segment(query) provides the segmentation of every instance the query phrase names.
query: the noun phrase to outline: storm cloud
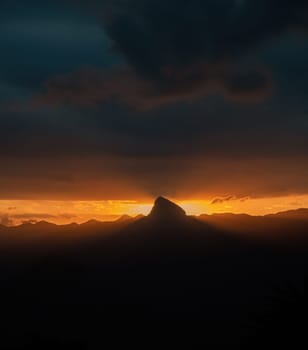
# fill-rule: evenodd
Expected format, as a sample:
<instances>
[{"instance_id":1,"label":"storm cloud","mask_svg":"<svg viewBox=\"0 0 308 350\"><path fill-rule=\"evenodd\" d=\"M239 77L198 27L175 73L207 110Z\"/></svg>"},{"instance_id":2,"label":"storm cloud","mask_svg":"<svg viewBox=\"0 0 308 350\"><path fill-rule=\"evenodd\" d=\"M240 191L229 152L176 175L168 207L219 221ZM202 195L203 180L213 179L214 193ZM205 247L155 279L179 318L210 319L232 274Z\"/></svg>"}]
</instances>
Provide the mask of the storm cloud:
<instances>
[{"instance_id":1,"label":"storm cloud","mask_svg":"<svg viewBox=\"0 0 308 350\"><path fill-rule=\"evenodd\" d=\"M66 105L89 106L97 105L103 102L113 100L126 105L136 108L141 111L146 110L166 104L181 102L192 102L213 93L221 93L229 100L249 102L258 102L266 98L272 90L272 83L269 76L265 71L229 72L223 68L219 69L215 68L215 72L210 73L206 72L209 67L200 67L199 72L200 76L192 81L184 83L186 73L182 71L181 74L177 79L177 85L174 81L172 89L167 89L158 90L147 80L140 79L130 69L120 68L111 71L83 70L66 75L52 78L45 85L45 93L34 96L32 100L32 104L33 108L44 107L45 105L56 106Z\"/></svg>"},{"instance_id":2,"label":"storm cloud","mask_svg":"<svg viewBox=\"0 0 308 350\"><path fill-rule=\"evenodd\" d=\"M308 6L306 1L250 0L243 1L233 0L180 1L144 0L106 0L101 2L91 2L98 8L103 28L113 43L113 50L121 54L126 62L134 71L140 79L150 82L152 88L146 90L149 95L164 97L169 96L190 99L194 96L199 97L209 92L238 96L251 97L251 95L265 97L270 91L271 80L269 75L253 60L249 56L266 43L292 31L308 29Z\"/></svg>"},{"instance_id":3,"label":"storm cloud","mask_svg":"<svg viewBox=\"0 0 308 350\"><path fill-rule=\"evenodd\" d=\"M307 1L243 0L164 1L158 0L51 1L41 2L30 0L21 6L16 2L3 0L0 5L1 24L0 41L3 51L0 60L0 166L0 199L102 199L145 198L158 195L203 198L224 198L227 193L238 198L307 193L308 113L308 88Z\"/></svg>"},{"instance_id":4,"label":"storm cloud","mask_svg":"<svg viewBox=\"0 0 308 350\"><path fill-rule=\"evenodd\" d=\"M210 94L222 94L229 100L257 102L268 97L272 93L273 83L270 71L263 65L262 60L253 58L261 47L291 32L301 31L303 34L308 27L308 6L306 1L248 0L244 1L234 0L179 1L129 0L105 0L101 1L80 2L88 9L94 9L104 31L112 44L112 51L123 58L123 67L114 68L112 72L96 71L83 71L50 79L46 84L45 94L39 98L40 103L53 104L92 104L111 99L115 99L122 103L142 109L183 101L194 101Z\"/></svg>"},{"instance_id":5,"label":"storm cloud","mask_svg":"<svg viewBox=\"0 0 308 350\"><path fill-rule=\"evenodd\" d=\"M138 73L168 86L172 87L173 78L178 77L177 73L190 67L191 73L186 79L193 78L200 66L200 62L206 62L210 64L225 63L233 63L235 59L247 53L264 42L292 30L308 27L308 5L306 1L297 0L293 1L285 0L247 0L243 1L233 0L193 0L189 1L167 0L133 0L129 1L121 0L106 0L101 3L102 19L102 24L106 32L113 41L115 50L121 52Z\"/></svg>"}]
</instances>

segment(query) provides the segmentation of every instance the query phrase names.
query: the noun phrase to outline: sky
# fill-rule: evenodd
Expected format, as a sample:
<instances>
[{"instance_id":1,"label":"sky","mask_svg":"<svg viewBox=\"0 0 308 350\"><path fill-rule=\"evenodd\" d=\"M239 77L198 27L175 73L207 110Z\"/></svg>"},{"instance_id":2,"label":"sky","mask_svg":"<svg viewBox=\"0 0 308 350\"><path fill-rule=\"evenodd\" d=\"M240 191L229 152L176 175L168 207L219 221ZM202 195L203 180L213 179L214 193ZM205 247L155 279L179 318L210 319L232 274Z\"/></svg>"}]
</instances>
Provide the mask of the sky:
<instances>
[{"instance_id":1,"label":"sky","mask_svg":"<svg viewBox=\"0 0 308 350\"><path fill-rule=\"evenodd\" d=\"M152 200L161 194L182 203L192 213L229 211L261 214L308 205L308 2L303 0L90 0L27 0L1 0L0 8L0 223L45 219L61 222L65 220L79 221L89 218L114 218L123 213L146 213Z\"/></svg>"}]
</instances>

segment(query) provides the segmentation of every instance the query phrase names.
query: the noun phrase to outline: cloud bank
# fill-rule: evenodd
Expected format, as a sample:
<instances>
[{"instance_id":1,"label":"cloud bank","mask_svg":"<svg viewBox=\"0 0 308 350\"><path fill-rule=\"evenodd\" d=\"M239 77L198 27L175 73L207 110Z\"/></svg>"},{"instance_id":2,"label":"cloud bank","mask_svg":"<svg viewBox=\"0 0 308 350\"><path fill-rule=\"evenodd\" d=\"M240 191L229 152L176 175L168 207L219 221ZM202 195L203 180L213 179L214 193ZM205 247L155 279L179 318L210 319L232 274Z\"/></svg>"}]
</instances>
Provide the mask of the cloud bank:
<instances>
[{"instance_id":1,"label":"cloud bank","mask_svg":"<svg viewBox=\"0 0 308 350\"><path fill-rule=\"evenodd\" d=\"M231 0L180 1L146 0L106 0L100 1L81 2L88 10L92 6L100 20L103 29L113 44L112 50L122 56L126 67L107 72L95 71L82 72L48 80L46 95L40 98L41 103L69 104L84 103L90 104L114 98L121 102L141 108L150 108L154 106L181 101L191 101L210 94L222 94L227 98L243 101L259 101L269 96L272 90L272 80L269 72L262 64L253 58L260 47L284 34L297 31L305 32L308 28L308 6L306 1L250 0L243 1Z\"/></svg>"}]
</instances>

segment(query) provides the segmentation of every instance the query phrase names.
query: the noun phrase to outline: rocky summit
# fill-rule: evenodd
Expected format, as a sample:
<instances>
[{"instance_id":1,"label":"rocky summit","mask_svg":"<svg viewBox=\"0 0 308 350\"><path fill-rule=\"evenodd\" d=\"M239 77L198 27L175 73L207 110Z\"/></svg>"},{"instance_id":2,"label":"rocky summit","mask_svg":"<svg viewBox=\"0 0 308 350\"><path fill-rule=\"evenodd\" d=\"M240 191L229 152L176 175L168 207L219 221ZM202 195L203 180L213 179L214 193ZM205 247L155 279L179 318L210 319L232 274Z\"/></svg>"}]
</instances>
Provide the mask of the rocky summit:
<instances>
[{"instance_id":1,"label":"rocky summit","mask_svg":"<svg viewBox=\"0 0 308 350\"><path fill-rule=\"evenodd\" d=\"M157 220L161 220L172 221L184 218L186 217L186 214L184 210L179 206L167 199L163 197L158 197L155 201L154 205L149 215L149 218Z\"/></svg>"}]
</instances>

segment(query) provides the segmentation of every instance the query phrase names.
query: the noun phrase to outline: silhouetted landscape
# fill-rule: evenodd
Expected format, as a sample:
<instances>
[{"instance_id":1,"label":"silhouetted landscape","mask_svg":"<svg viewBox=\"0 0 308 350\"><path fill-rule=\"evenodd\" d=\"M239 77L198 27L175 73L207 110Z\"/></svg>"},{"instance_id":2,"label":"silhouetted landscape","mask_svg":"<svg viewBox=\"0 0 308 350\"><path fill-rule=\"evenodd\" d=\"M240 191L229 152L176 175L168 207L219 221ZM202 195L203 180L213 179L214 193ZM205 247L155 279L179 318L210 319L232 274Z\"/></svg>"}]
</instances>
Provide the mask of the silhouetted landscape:
<instances>
[{"instance_id":1,"label":"silhouetted landscape","mask_svg":"<svg viewBox=\"0 0 308 350\"><path fill-rule=\"evenodd\" d=\"M100 349L119 346L147 348L164 346L193 348L199 346L207 346L211 349L232 346L245 349L257 349L270 346L274 348L285 345L295 348L302 342L307 345L305 324L302 320L308 312L305 285L307 276L308 248L307 232L308 210L303 209L261 217L228 214L189 216L180 207L164 198L160 197L156 200L150 215L133 218L126 215L114 222L102 222L92 221L79 225L75 224L59 226L43 222L12 227L1 227L1 308L4 325L2 329L1 349Z\"/></svg>"},{"instance_id":2,"label":"silhouetted landscape","mask_svg":"<svg viewBox=\"0 0 308 350\"><path fill-rule=\"evenodd\" d=\"M0 0L0 312L2 320L0 350L39 350L188 349L307 349L308 276L308 0L18 0Z\"/></svg>"}]
</instances>

